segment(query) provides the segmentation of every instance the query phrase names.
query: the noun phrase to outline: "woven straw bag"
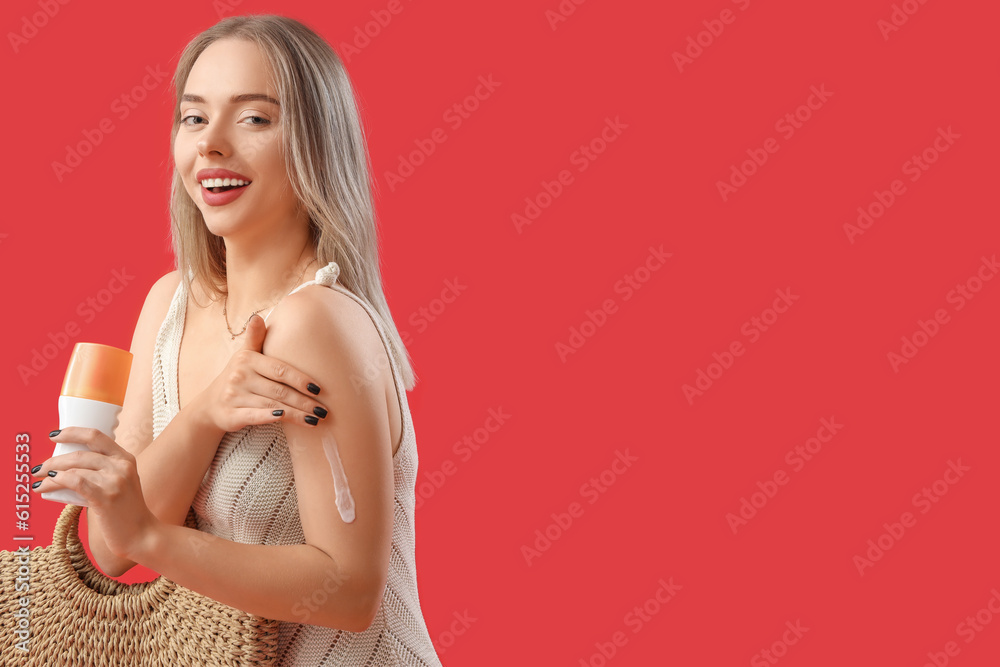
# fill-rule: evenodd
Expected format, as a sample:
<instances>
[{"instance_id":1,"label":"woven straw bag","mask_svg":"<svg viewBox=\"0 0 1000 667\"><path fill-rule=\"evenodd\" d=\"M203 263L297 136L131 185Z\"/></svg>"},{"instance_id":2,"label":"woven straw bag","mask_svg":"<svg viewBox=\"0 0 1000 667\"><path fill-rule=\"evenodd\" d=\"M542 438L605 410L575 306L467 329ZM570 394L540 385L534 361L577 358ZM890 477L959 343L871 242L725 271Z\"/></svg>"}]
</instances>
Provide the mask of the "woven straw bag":
<instances>
[{"instance_id":1,"label":"woven straw bag","mask_svg":"<svg viewBox=\"0 0 1000 667\"><path fill-rule=\"evenodd\" d=\"M70 504L62 511L54 531L52 545L21 552L0 551L0 665L79 667L111 666L208 665L218 666L272 665L276 659L279 622L249 614L194 592L161 576L150 582L124 584L101 573L88 557L79 539L78 528L82 507ZM25 639L16 632L28 630L27 653L17 646ZM27 598L27 619L22 618L21 597ZM193 509L188 514L186 525L195 527ZM27 581L31 590L23 590Z\"/></svg>"}]
</instances>

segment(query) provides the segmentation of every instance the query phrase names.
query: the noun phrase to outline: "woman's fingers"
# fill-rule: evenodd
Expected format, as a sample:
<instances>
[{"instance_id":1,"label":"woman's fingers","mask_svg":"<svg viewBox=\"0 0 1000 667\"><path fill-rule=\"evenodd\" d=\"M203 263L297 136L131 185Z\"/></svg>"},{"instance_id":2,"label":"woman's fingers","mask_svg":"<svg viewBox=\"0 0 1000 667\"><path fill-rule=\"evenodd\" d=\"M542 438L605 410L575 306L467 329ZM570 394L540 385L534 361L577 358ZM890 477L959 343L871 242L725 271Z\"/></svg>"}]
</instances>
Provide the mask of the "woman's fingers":
<instances>
[{"instance_id":1,"label":"woman's fingers","mask_svg":"<svg viewBox=\"0 0 1000 667\"><path fill-rule=\"evenodd\" d=\"M301 393L290 386L261 375L257 376L251 380L249 388L260 401L248 407L257 407L268 408L272 412L265 421L270 422L279 420L316 425L319 419L327 418L328 411L324 405L315 399ZM283 414L272 414L276 410L282 410Z\"/></svg>"},{"instance_id":2,"label":"woman's fingers","mask_svg":"<svg viewBox=\"0 0 1000 667\"><path fill-rule=\"evenodd\" d=\"M288 364L272 357L257 353L253 359L252 365L258 374L277 383L287 385L304 397L310 397L320 394L320 389L307 374Z\"/></svg>"},{"instance_id":3,"label":"woman's fingers","mask_svg":"<svg viewBox=\"0 0 1000 667\"><path fill-rule=\"evenodd\" d=\"M85 445L91 452L95 452L112 457L129 459L133 455L122 448L110 437L98 429L94 428L70 426L59 430L49 437L54 442L64 442Z\"/></svg>"},{"instance_id":4,"label":"woman's fingers","mask_svg":"<svg viewBox=\"0 0 1000 667\"><path fill-rule=\"evenodd\" d=\"M131 455L116 444L113 439L97 429L81 427L65 427L49 438L56 442L68 442L86 445L90 449L71 452L52 457L30 471L39 480L32 484L32 489L38 492L47 492L63 488L67 488L76 491L89 501L93 492L101 490L104 472L111 468L117 469L128 465L126 458Z\"/></svg>"},{"instance_id":5,"label":"woman's fingers","mask_svg":"<svg viewBox=\"0 0 1000 667\"><path fill-rule=\"evenodd\" d=\"M104 494L104 478L99 471L87 469L71 469L67 470L59 470L55 477L46 477L32 485L33 490L40 493L45 493L65 488L79 493L82 497L91 502L95 501L95 493Z\"/></svg>"},{"instance_id":6,"label":"woman's fingers","mask_svg":"<svg viewBox=\"0 0 1000 667\"><path fill-rule=\"evenodd\" d=\"M77 469L84 468L92 470L101 470L108 456L90 451L77 451L52 457L39 466L39 470L32 469L32 474L36 477L46 477L50 471L61 471L75 468Z\"/></svg>"},{"instance_id":7,"label":"woman's fingers","mask_svg":"<svg viewBox=\"0 0 1000 667\"><path fill-rule=\"evenodd\" d=\"M297 410L292 410L284 408L259 407L261 408L239 408L240 419L248 424L265 424L283 422L294 423L307 426L315 426L323 421L312 415L306 415Z\"/></svg>"},{"instance_id":8,"label":"woman's fingers","mask_svg":"<svg viewBox=\"0 0 1000 667\"><path fill-rule=\"evenodd\" d=\"M327 407L315 399L320 389L307 374L284 362L265 355L253 349L246 348L235 352L224 371L206 388L195 402L199 416L207 417L206 421L227 432L237 431L248 425L283 421L314 426L328 414Z\"/></svg>"}]
</instances>

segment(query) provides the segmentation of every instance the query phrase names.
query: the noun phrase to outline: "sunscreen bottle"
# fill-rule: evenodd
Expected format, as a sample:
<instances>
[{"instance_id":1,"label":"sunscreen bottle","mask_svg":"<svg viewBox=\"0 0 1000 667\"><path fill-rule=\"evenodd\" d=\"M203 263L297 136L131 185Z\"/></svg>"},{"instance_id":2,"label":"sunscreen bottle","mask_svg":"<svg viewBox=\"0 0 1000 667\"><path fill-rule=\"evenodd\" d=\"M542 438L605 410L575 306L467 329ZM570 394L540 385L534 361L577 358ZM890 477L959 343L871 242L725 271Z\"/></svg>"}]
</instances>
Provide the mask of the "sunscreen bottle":
<instances>
[{"instance_id":1,"label":"sunscreen bottle","mask_svg":"<svg viewBox=\"0 0 1000 667\"><path fill-rule=\"evenodd\" d=\"M118 425L118 416L122 408L133 357L130 352L102 344L77 342L73 350L58 400L59 422L60 430L71 426L95 428L112 438ZM90 506L84 498L71 489L59 489L41 494L44 499L86 507ZM87 445L59 442L55 444L53 457L76 451L88 451Z\"/></svg>"}]
</instances>

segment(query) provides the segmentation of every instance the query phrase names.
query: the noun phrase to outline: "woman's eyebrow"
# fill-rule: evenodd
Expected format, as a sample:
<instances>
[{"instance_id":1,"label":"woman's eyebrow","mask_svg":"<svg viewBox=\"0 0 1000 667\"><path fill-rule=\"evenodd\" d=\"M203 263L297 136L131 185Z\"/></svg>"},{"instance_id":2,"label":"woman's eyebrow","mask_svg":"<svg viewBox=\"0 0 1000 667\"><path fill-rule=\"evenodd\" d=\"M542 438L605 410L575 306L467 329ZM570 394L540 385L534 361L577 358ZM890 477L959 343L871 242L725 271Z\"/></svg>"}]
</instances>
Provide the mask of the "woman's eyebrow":
<instances>
[{"instance_id":1,"label":"woman's eyebrow","mask_svg":"<svg viewBox=\"0 0 1000 667\"><path fill-rule=\"evenodd\" d=\"M236 94L230 97L230 103L236 103L252 101L265 101L280 107L279 102L268 95L260 93L246 93L242 94ZM181 101L200 103L205 103L205 99L201 96L192 94L183 94Z\"/></svg>"}]
</instances>

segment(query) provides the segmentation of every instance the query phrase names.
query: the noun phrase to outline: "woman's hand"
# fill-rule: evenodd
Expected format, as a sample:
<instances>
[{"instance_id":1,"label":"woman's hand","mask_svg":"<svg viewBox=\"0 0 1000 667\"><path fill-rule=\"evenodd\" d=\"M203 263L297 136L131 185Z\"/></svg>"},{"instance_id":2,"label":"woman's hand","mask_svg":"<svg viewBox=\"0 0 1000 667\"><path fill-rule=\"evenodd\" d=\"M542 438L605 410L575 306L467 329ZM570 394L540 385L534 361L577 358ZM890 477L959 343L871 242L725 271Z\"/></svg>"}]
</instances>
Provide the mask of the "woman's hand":
<instances>
[{"instance_id":1,"label":"woman's hand","mask_svg":"<svg viewBox=\"0 0 1000 667\"><path fill-rule=\"evenodd\" d=\"M49 458L32 474L41 480L31 486L36 492L44 493L63 488L71 489L88 501L88 512L99 517L103 530L103 536L110 551L118 557L133 560L132 554L139 553L153 536L160 522L147 506L143 496L134 456L97 428L66 427L50 438L55 442L86 444L90 451L77 451Z\"/></svg>"},{"instance_id":2,"label":"woman's hand","mask_svg":"<svg viewBox=\"0 0 1000 667\"><path fill-rule=\"evenodd\" d=\"M224 371L192 402L204 422L224 431L237 431L248 425L286 421L314 426L328 414L326 407L314 397L321 390L308 375L286 363L260 353L267 328L262 318L254 314L247 326L245 346L233 354Z\"/></svg>"}]
</instances>

